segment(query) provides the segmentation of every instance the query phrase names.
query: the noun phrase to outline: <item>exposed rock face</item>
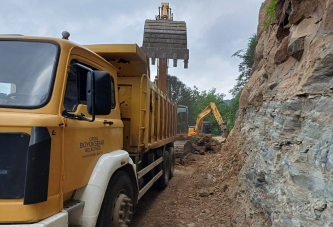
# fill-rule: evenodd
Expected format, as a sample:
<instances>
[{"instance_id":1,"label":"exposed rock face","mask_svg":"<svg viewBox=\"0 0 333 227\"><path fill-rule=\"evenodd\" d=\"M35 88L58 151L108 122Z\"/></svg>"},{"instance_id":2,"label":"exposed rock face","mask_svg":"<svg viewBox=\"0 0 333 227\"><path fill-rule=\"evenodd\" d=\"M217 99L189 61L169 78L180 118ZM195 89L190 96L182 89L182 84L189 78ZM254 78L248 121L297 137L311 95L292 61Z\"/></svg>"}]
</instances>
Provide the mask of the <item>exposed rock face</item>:
<instances>
[{"instance_id":1,"label":"exposed rock face","mask_svg":"<svg viewBox=\"0 0 333 227\"><path fill-rule=\"evenodd\" d=\"M259 41L256 51L256 57L254 73L242 93L240 100L240 109L238 113L238 121L233 131L240 139L237 150L242 150L248 156L239 176L239 183L237 205L234 211L233 224L237 226L258 226L265 218L267 225L278 226L333 226L333 0L278 0L276 11L277 18L275 23L266 28L262 26L266 16L265 9L270 0L263 2L259 17L258 36Z\"/></svg>"}]
</instances>

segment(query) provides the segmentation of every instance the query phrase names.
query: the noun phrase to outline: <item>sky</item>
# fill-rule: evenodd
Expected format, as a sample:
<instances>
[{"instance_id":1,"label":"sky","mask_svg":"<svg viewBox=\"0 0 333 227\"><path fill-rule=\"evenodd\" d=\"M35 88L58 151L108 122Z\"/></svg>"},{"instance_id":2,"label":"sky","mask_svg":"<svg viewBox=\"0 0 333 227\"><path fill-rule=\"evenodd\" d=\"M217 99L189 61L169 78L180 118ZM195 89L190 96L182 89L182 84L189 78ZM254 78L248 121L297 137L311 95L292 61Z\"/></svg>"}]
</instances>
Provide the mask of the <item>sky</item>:
<instances>
[{"instance_id":1,"label":"sky","mask_svg":"<svg viewBox=\"0 0 333 227\"><path fill-rule=\"evenodd\" d=\"M196 86L200 91L216 89L216 93L225 94L225 99L233 98L229 92L236 83L236 79L239 74L238 65L242 60L232 56L236 51L246 48L248 40L257 30L259 10L263 0L210 0L206 1L200 0L169 0L173 15L174 21L186 21L188 48L190 52L188 69L184 69L182 60L178 60L178 66L174 69L170 59L168 74L175 76L189 87ZM79 44L130 43L142 44L144 24L146 19L154 19L162 0L72 0L47 1L43 0L12 0L8 1L0 1L0 34L17 34L38 36L61 37L62 31L67 31L71 34L69 39ZM157 74L156 67L152 66L151 71L152 79Z\"/></svg>"}]
</instances>

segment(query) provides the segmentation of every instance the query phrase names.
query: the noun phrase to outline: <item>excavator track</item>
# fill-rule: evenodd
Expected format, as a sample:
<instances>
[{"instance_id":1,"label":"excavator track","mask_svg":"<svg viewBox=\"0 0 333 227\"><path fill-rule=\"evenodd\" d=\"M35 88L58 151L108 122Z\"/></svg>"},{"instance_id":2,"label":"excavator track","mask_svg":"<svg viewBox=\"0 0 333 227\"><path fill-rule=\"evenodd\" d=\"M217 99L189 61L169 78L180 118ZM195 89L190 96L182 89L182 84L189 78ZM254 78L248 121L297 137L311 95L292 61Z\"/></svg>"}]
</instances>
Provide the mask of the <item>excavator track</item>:
<instances>
[{"instance_id":1,"label":"excavator track","mask_svg":"<svg viewBox=\"0 0 333 227\"><path fill-rule=\"evenodd\" d=\"M177 158L182 158L186 156L187 155L192 152L192 141L190 140L177 140L174 142L174 146L175 156Z\"/></svg>"}]
</instances>

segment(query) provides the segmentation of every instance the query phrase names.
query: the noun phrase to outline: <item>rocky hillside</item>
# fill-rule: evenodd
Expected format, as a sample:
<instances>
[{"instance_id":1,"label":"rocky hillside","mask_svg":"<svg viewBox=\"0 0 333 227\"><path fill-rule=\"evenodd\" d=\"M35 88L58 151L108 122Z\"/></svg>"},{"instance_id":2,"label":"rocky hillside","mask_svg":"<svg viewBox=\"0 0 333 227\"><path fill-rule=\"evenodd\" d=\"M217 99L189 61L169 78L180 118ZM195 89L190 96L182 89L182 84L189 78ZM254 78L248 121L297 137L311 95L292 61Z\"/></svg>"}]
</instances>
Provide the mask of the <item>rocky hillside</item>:
<instances>
[{"instance_id":1,"label":"rocky hillside","mask_svg":"<svg viewBox=\"0 0 333 227\"><path fill-rule=\"evenodd\" d=\"M256 50L256 57L253 75L243 91L240 100L240 109L238 113L238 121L231 135L239 138L238 143L233 145L236 153L240 152L246 155L245 163L238 177L237 202L233 209L233 225L238 226L319 226L333 226L333 68L333 0L278 0L275 10L276 14L276 22L267 27L261 26L267 18L265 9L271 0L267 0L263 3L260 11L257 35L259 40Z\"/></svg>"}]
</instances>

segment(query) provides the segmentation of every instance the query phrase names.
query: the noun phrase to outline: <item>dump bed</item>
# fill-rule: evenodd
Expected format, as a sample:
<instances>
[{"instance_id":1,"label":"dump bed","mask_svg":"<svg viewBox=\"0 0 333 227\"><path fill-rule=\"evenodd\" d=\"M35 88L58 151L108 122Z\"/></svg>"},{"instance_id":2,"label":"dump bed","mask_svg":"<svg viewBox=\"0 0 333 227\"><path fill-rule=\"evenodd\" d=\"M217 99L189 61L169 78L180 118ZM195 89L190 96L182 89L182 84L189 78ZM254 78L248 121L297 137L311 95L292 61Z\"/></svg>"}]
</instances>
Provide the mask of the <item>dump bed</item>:
<instances>
[{"instance_id":1,"label":"dump bed","mask_svg":"<svg viewBox=\"0 0 333 227\"><path fill-rule=\"evenodd\" d=\"M118 105L120 105L121 117L124 123L124 131L123 135L124 149L131 153L145 152L151 149L157 148L169 143L175 139L176 131L177 106L150 81L149 63L145 54L136 44L104 44L102 45L87 45L86 47L90 49L104 58L118 69Z\"/></svg>"}]
</instances>

